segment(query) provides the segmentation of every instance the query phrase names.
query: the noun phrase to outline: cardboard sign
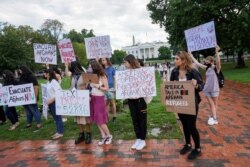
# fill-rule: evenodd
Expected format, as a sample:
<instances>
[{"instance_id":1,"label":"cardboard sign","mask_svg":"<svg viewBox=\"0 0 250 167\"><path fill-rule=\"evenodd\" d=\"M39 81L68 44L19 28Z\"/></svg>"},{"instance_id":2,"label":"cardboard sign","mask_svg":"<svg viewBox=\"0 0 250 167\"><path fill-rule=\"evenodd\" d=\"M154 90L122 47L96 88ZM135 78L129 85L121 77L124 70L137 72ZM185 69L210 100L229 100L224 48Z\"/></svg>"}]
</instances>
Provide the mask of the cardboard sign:
<instances>
[{"instance_id":1,"label":"cardboard sign","mask_svg":"<svg viewBox=\"0 0 250 167\"><path fill-rule=\"evenodd\" d=\"M34 90L33 84L29 83L31 84L25 84L13 86L9 86L8 89L9 98L8 102L8 106L18 106L30 104L35 104L36 102L36 98Z\"/></svg>"},{"instance_id":2,"label":"cardboard sign","mask_svg":"<svg viewBox=\"0 0 250 167\"><path fill-rule=\"evenodd\" d=\"M166 105L166 107L167 111L179 113L194 115L196 114L195 101L195 89L191 81L168 81L170 82L165 82L165 83L161 85L161 100L164 105Z\"/></svg>"},{"instance_id":3,"label":"cardboard sign","mask_svg":"<svg viewBox=\"0 0 250 167\"><path fill-rule=\"evenodd\" d=\"M62 62L63 63L67 62L68 63L73 62L71 61L76 61L75 53L74 52L73 46L70 39L63 39L58 42L58 46Z\"/></svg>"},{"instance_id":4,"label":"cardboard sign","mask_svg":"<svg viewBox=\"0 0 250 167\"><path fill-rule=\"evenodd\" d=\"M84 73L82 74L83 82L86 83L92 83L99 84L99 79L97 75L98 74L92 74Z\"/></svg>"},{"instance_id":5,"label":"cardboard sign","mask_svg":"<svg viewBox=\"0 0 250 167\"><path fill-rule=\"evenodd\" d=\"M116 91L116 99L136 98L143 97L149 97L156 96L156 90L155 75L155 71L154 67L144 67L142 68L134 69L122 71L117 71L115 75Z\"/></svg>"},{"instance_id":6,"label":"cardboard sign","mask_svg":"<svg viewBox=\"0 0 250 167\"><path fill-rule=\"evenodd\" d=\"M187 44L188 50L189 52L201 50L211 48L213 48L217 46L216 36L215 31L214 21L210 21L212 22L209 22L187 30L185 30L185 36Z\"/></svg>"},{"instance_id":7,"label":"cardboard sign","mask_svg":"<svg viewBox=\"0 0 250 167\"><path fill-rule=\"evenodd\" d=\"M112 51L111 47L109 34L105 36L100 36L88 38L85 38L85 44L87 56L87 59L103 58L108 57L108 58L112 56Z\"/></svg>"},{"instance_id":8,"label":"cardboard sign","mask_svg":"<svg viewBox=\"0 0 250 167\"><path fill-rule=\"evenodd\" d=\"M56 45L45 44L41 44L35 43L33 44L34 50L35 62L38 63L48 64L52 64L56 65L57 63L57 62Z\"/></svg>"},{"instance_id":9,"label":"cardboard sign","mask_svg":"<svg viewBox=\"0 0 250 167\"><path fill-rule=\"evenodd\" d=\"M8 93L8 86L3 86L5 87L0 87L0 106L8 105L9 94Z\"/></svg>"},{"instance_id":10,"label":"cardboard sign","mask_svg":"<svg viewBox=\"0 0 250 167\"><path fill-rule=\"evenodd\" d=\"M71 90L62 90L56 91L56 114L59 115L78 116L90 116L90 106L89 91L87 90L79 90L73 89Z\"/></svg>"},{"instance_id":11,"label":"cardboard sign","mask_svg":"<svg viewBox=\"0 0 250 167\"><path fill-rule=\"evenodd\" d=\"M48 111L47 96L47 88L46 84L41 84L42 96L43 111L44 112L42 112L45 119L47 120L48 116Z\"/></svg>"}]
</instances>

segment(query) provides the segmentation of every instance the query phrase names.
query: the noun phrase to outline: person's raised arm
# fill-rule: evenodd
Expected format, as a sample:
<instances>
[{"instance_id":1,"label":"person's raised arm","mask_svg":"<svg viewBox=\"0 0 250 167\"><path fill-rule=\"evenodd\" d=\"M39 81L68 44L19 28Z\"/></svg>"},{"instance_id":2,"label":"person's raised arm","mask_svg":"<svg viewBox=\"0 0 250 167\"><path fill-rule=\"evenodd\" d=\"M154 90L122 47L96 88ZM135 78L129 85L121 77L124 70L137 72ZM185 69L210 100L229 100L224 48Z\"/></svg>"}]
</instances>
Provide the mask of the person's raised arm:
<instances>
[{"instance_id":1,"label":"person's raised arm","mask_svg":"<svg viewBox=\"0 0 250 167\"><path fill-rule=\"evenodd\" d=\"M70 77L71 77L72 73L70 72L68 66L70 65L67 63L65 63L65 76Z\"/></svg>"},{"instance_id":2,"label":"person's raised arm","mask_svg":"<svg viewBox=\"0 0 250 167\"><path fill-rule=\"evenodd\" d=\"M189 55L192 59L195 64L199 67L203 69L206 69L208 67L200 63L196 60L192 54L193 53L188 52L190 53L188 53Z\"/></svg>"},{"instance_id":3,"label":"person's raised arm","mask_svg":"<svg viewBox=\"0 0 250 167\"><path fill-rule=\"evenodd\" d=\"M215 52L216 60L216 67L218 74L221 69L221 63L220 59L219 52L220 47L217 45L215 49L216 53Z\"/></svg>"}]
</instances>

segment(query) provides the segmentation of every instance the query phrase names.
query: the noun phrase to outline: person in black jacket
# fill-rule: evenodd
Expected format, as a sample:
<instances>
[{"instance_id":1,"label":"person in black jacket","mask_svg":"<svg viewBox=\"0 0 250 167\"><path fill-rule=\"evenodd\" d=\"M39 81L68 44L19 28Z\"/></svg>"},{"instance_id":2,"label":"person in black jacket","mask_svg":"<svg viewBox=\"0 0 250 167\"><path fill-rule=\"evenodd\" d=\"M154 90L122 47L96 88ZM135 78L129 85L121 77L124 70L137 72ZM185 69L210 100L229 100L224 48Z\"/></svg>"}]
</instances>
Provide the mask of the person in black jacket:
<instances>
[{"instance_id":1,"label":"person in black jacket","mask_svg":"<svg viewBox=\"0 0 250 167\"><path fill-rule=\"evenodd\" d=\"M182 124L186 143L182 149L180 150L180 154L184 154L188 153L191 149L192 151L188 156L188 159L194 159L199 156L201 155L200 140L199 133L196 127L196 121L198 113L198 106L201 100L199 93L203 88L203 84L201 76L199 72L193 67L192 60L186 51L179 51L176 56L175 61L176 68L173 69L170 78L171 81L184 81L191 80L194 86L195 90L195 97L196 111L196 115L180 114L178 114L179 117ZM195 145L195 149L192 149L191 140L191 135L192 137Z\"/></svg>"}]
</instances>

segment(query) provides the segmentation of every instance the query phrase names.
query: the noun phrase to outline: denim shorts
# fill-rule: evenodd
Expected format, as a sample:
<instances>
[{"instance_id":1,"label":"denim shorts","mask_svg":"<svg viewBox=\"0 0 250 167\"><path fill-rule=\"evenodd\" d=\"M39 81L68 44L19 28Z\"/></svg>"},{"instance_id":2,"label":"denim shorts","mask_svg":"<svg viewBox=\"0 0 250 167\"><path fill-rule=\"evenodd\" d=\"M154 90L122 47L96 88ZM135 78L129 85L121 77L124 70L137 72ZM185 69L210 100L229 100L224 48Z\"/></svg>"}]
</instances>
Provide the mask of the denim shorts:
<instances>
[{"instance_id":1,"label":"denim shorts","mask_svg":"<svg viewBox=\"0 0 250 167\"><path fill-rule=\"evenodd\" d=\"M114 91L109 91L105 92L105 100L111 100L115 98Z\"/></svg>"},{"instance_id":2,"label":"denim shorts","mask_svg":"<svg viewBox=\"0 0 250 167\"><path fill-rule=\"evenodd\" d=\"M210 97L218 97L219 95L219 91L217 92L203 92L205 96Z\"/></svg>"}]
</instances>

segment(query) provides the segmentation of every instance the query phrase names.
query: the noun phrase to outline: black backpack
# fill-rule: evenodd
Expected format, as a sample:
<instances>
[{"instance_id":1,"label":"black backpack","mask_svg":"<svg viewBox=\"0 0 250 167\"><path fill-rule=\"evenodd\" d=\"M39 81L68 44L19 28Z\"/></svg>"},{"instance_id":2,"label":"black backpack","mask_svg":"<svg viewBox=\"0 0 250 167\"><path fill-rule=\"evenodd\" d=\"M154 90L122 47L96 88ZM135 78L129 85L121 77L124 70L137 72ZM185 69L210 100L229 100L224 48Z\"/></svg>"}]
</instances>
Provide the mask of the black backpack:
<instances>
[{"instance_id":1,"label":"black backpack","mask_svg":"<svg viewBox=\"0 0 250 167\"><path fill-rule=\"evenodd\" d=\"M217 71L216 66L214 69L217 76L218 82L219 84L219 88L223 88L224 86L224 76L221 70L220 70L219 74Z\"/></svg>"}]
</instances>

